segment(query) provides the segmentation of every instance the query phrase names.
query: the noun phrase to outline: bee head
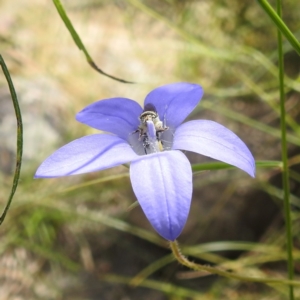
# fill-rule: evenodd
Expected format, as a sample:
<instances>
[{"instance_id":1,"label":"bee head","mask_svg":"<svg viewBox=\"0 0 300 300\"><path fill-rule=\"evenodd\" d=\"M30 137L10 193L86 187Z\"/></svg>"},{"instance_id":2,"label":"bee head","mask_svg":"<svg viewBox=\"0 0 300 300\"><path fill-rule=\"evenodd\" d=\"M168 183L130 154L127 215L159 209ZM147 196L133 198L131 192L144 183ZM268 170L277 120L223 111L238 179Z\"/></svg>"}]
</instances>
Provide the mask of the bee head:
<instances>
[{"instance_id":1,"label":"bee head","mask_svg":"<svg viewBox=\"0 0 300 300\"><path fill-rule=\"evenodd\" d=\"M143 113L140 116L140 120L143 124L144 123L147 121L152 121L158 117L158 115L156 109L154 105L150 103L149 103L145 105Z\"/></svg>"}]
</instances>

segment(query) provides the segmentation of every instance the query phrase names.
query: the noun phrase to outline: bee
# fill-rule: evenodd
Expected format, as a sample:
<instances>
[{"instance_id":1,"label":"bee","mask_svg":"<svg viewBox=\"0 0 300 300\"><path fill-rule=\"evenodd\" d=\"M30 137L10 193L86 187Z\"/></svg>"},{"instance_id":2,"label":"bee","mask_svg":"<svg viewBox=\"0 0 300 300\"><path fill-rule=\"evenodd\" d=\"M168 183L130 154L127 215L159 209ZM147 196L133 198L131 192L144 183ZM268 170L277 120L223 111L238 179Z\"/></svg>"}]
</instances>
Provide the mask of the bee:
<instances>
[{"instance_id":1,"label":"bee","mask_svg":"<svg viewBox=\"0 0 300 300\"><path fill-rule=\"evenodd\" d=\"M161 121L154 105L150 103L149 103L145 105L144 110L139 117L140 120L140 124L138 128L134 133L140 132L139 133L139 140L142 140L145 153L146 155L147 153L147 149L149 149L151 143L150 143L147 131L148 131L147 126L147 121L152 121L154 125L156 133L156 138L159 144L159 147L161 151L164 147L160 138L161 133L168 129L168 127L164 126L163 122Z\"/></svg>"}]
</instances>

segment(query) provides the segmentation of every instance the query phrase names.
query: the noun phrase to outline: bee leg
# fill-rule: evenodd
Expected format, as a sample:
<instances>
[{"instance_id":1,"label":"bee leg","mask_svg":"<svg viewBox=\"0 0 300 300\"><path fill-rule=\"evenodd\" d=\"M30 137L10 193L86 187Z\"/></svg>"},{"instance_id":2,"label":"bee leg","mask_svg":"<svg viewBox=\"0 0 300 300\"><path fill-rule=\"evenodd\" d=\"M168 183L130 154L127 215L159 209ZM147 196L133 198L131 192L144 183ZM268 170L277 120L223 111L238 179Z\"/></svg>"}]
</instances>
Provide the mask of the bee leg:
<instances>
[{"instance_id":1,"label":"bee leg","mask_svg":"<svg viewBox=\"0 0 300 300\"><path fill-rule=\"evenodd\" d=\"M149 142L148 137L146 133L142 134L141 136L143 139L143 146L145 154L147 154L147 148L149 148Z\"/></svg>"}]
</instances>

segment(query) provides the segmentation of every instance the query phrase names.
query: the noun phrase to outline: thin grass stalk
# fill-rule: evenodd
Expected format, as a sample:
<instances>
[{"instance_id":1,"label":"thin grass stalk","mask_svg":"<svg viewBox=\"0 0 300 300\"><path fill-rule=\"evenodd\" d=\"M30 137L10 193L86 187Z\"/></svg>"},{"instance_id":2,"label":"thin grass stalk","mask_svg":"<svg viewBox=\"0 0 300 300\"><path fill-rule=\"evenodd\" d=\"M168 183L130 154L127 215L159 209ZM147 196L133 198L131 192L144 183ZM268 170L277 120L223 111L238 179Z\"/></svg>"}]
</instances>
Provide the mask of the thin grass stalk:
<instances>
[{"instance_id":1,"label":"thin grass stalk","mask_svg":"<svg viewBox=\"0 0 300 300\"><path fill-rule=\"evenodd\" d=\"M14 108L17 122L17 144L16 159L16 163L14 175L12 188L5 207L2 214L0 218L0 225L2 224L10 207L19 182L21 167L22 162L23 146L23 126L21 112L19 105L17 96L10 74L3 58L0 53L0 64L7 81L9 88Z\"/></svg>"},{"instance_id":2,"label":"thin grass stalk","mask_svg":"<svg viewBox=\"0 0 300 300\"><path fill-rule=\"evenodd\" d=\"M105 72L96 65L98 64L95 63L87 50L84 45L75 29L64 8L60 0L53 0L53 2L62 20L67 28L73 39L78 48L82 51L83 51L87 61L92 68L101 74L116 81L123 83L129 84L133 84L135 82L124 80L122 79L111 75Z\"/></svg>"},{"instance_id":3,"label":"thin grass stalk","mask_svg":"<svg viewBox=\"0 0 300 300\"><path fill-rule=\"evenodd\" d=\"M295 51L300 55L300 44L299 42L283 21L281 17L281 10L279 13L278 9L278 5L280 5L281 1L277 1L277 14L267 0L258 0L259 3L270 18L276 26L277 28L286 38Z\"/></svg>"},{"instance_id":4,"label":"thin grass stalk","mask_svg":"<svg viewBox=\"0 0 300 300\"><path fill-rule=\"evenodd\" d=\"M294 276L294 272L293 255L292 251L293 249L292 232L291 215L290 196L289 177L289 173L288 158L287 149L286 126L285 97L284 88L284 66L283 57L282 36L281 32L278 28L277 32L278 48L279 77L280 106L281 118L281 144L282 158L283 166L282 175L284 194L284 204L286 236L287 252L288 261L287 262L289 280L293 280ZM281 0L277 0L276 3L277 14L281 19L282 13L282 5ZM289 299L294 300L294 290L293 286L289 286Z\"/></svg>"}]
</instances>

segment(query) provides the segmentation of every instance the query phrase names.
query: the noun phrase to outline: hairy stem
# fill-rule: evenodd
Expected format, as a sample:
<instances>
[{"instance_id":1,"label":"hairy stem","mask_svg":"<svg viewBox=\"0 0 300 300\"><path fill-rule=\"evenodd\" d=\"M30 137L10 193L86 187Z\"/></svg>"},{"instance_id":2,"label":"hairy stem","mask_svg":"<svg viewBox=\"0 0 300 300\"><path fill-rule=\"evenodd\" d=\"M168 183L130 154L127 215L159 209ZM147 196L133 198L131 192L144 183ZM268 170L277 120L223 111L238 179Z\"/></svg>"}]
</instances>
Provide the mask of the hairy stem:
<instances>
[{"instance_id":1,"label":"hairy stem","mask_svg":"<svg viewBox=\"0 0 300 300\"><path fill-rule=\"evenodd\" d=\"M227 271L218 267L214 267L206 265L201 265L193 262L189 260L182 254L177 241L169 241L171 250L172 250L174 256L179 263L187 267L196 271L202 271L205 273L209 273L214 274L231 279L235 279L248 282L257 282L267 284L283 284L291 286L300 286L300 282L291 280L280 279L276 278L276 279L269 278L253 277L240 275L229 271Z\"/></svg>"}]
</instances>

